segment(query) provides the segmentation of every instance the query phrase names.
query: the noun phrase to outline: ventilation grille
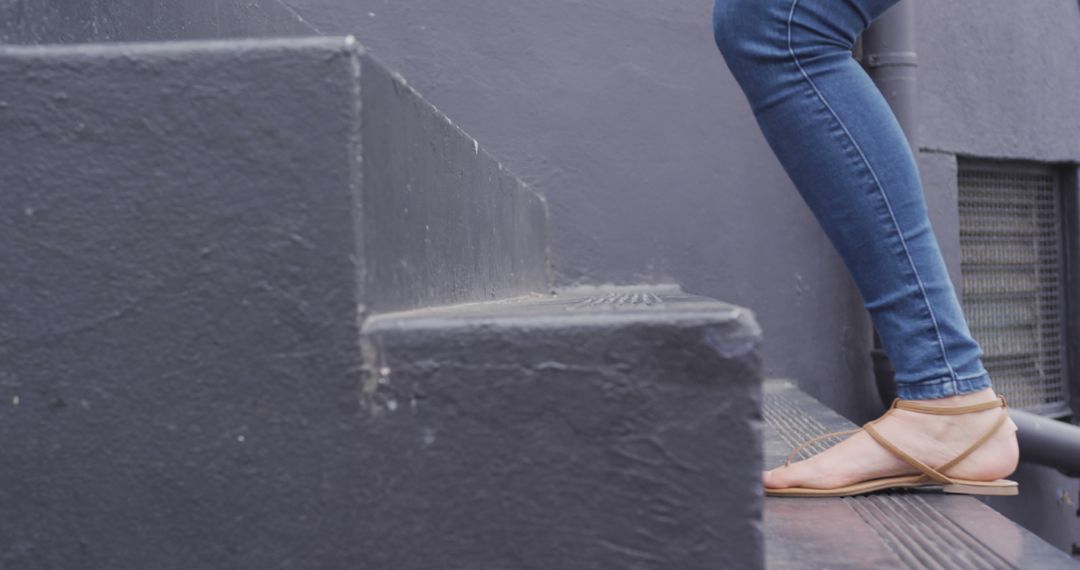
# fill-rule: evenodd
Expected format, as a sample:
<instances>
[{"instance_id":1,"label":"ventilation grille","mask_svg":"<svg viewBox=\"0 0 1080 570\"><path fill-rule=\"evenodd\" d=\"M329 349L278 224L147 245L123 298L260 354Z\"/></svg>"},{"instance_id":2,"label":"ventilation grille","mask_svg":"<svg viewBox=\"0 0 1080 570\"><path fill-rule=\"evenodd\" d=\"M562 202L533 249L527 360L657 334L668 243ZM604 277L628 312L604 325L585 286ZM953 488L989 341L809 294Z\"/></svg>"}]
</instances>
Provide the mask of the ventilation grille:
<instances>
[{"instance_id":1,"label":"ventilation grille","mask_svg":"<svg viewBox=\"0 0 1080 570\"><path fill-rule=\"evenodd\" d=\"M962 162L959 171L960 242L962 253L962 304L973 335L983 349L983 360L996 390L1006 395L1011 406L1051 415L1067 413L1066 368L1064 315L1065 307L1062 225L1058 177L1053 169L1010 165Z\"/></svg>"}]
</instances>

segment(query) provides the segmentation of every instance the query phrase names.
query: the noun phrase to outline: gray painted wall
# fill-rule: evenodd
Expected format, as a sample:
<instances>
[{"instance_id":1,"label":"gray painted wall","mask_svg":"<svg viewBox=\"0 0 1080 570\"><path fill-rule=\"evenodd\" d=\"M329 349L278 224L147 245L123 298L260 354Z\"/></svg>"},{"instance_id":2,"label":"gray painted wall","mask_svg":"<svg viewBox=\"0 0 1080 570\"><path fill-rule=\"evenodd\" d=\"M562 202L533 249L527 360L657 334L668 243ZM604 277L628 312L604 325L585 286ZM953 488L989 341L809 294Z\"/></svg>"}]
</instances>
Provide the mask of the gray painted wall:
<instances>
[{"instance_id":1,"label":"gray painted wall","mask_svg":"<svg viewBox=\"0 0 1080 570\"><path fill-rule=\"evenodd\" d=\"M638 0L523 2L474 0L466 6L421 2L287 0L304 19L321 32L351 32L407 76L417 88L548 198L552 209L553 264L558 283L675 280L691 291L752 308L763 325L766 375L792 377L814 395L855 419L868 419L877 412L869 356L871 326L847 272L763 140L746 103L711 42L710 1L657 3ZM1023 5L998 0L978 11L962 4L934 0L917 5L920 101L920 163L935 227L956 281L960 280L954 153L1050 160L1080 160L1080 70L1071 54L1080 53L1080 8L1075 0L1060 0Z\"/></svg>"},{"instance_id":2,"label":"gray painted wall","mask_svg":"<svg viewBox=\"0 0 1080 570\"><path fill-rule=\"evenodd\" d=\"M766 376L792 378L813 395L858 422L878 411L870 361L870 323L845 268L766 145L738 88L712 43L709 1L594 0L427 2L416 0L285 0L289 15L319 33L352 33L548 200L552 213L553 267L558 284L673 280L688 290L754 309L765 333L763 349ZM1073 57L1080 47L1080 8L1075 0L1024 3L990 0L975 10L968 4L927 0L917 5L920 102L920 161L935 229L956 279L959 275L955 198L955 153L1057 160L1080 159L1079 67ZM175 30L160 19L141 24L132 16L130 25L169 37L217 35L227 30L195 26ZM84 38L67 30L40 29L34 37L0 36L10 41L68 41ZM20 5L24 15L48 9L28 0L0 0L0 8ZM231 2L278 14L279 3ZM226 1L193 0L186 5L221 10ZM147 35L99 34L89 39L134 39ZM274 32L272 26L246 32L255 35ZM8 30L21 24L6 17Z\"/></svg>"},{"instance_id":3,"label":"gray painted wall","mask_svg":"<svg viewBox=\"0 0 1080 570\"><path fill-rule=\"evenodd\" d=\"M673 279L691 291L754 308L763 327L766 374L796 378L811 393L850 416L866 420L876 411L868 353L870 324L845 269L760 136L747 104L712 46L708 2L653 3L641 1L518 3L473 1L469 7L369 1L291 0L291 5L321 31L353 31L406 75L425 93L549 199L553 214L553 262L559 282ZM939 0L917 6L920 67L920 146L929 151L920 160L934 224L956 280L960 279L954 153L1061 160L1080 158L1080 113L1075 113L1080 70L1069 57L1078 51L1080 15L1073 0L1021 6L998 0L991 9L977 11Z\"/></svg>"},{"instance_id":4,"label":"gray painted wall","mask_svg":"<svg viewBox=\"0 0 1080 570\"><path fill-rule=\"evenodd\" d=\"M922 119L919 134L923 148L987 156L1080 161L1080 68L1075 55L1080 52L1080 4L1075 0L1049 0L1023 3L1000 0L981 1L975 11L971 5L943 0L929 0L918 6L918 28Z\"/></svg>"},{"instance_id":5,"label":"gray painted wall","mask_svg":"<svg viewBox=\"0 0 1080 570\"><path fill-rule=\"evenodd\" d=\"M689 291L753 308L765 330L764 359L767 375L794 377L826 401L851 413L876 400L871 369L869 319L843 265L762 138L747 103L713 45L710 3L632 0L527 2L475 0L468 3L290 0L292 8L322 33L353 33L376 54L403 73L418 90L492 150L514 172L547 197L552 211L552 264L559 284L673 280Z\"/></svg>"}]
</instances>

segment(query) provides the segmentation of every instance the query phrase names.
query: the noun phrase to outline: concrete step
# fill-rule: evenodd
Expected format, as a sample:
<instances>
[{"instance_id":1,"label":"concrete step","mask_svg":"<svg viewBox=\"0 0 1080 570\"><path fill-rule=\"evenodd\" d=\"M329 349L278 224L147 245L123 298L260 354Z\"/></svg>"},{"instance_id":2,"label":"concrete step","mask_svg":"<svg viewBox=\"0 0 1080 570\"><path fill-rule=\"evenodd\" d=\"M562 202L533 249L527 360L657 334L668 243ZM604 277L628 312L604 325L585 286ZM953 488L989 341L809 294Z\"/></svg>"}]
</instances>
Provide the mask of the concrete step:
<instances>
[{"instance_id":1,"label":"concrete step","mask_svg":"<svg viewBox=\"0 0 1080 570\"><path fill-rule=\"evenodd\" d=\"M507 172L473 140L349 38L58 46L0 46L0 268L0 440L4 445L0 482L0 568L383 568L356 561L408 556L412 545L391 553L371 537L386 533L429 539L411 532L414 519L372 520L396 478L408 476L372 466L367 458L393 453L363 407L360 323L367 314L427 305L503 298L548 289L546 211L543 200Z\"/></svg>"},{"instance_id":2,"label":"concrete step","mask_svg":"<svg viewBox=\"0 0 1080 570\"><path fill-rule=\"evenodd\" d=\"M90 3L78 3L61 7L39 2L24 2L20 0L0 2L0 43L19 44L52 44L181 40L220 38L299 36L319 35L318 31L281 0L255 2L245 0L118 0L106 7Z\"/></svg>"},{"instance_id":3,"label":"concrete step","mask_svg":"<svg viewBox=\"0 0 1080 570\"><path fill-rule=\"evenodd\" d=\"M0 305L0 327L38 329L60 323L99 304L105 313L152 290L157 297L178 295L191 287L190 274L208 287L231 277L255 300L274 290L304 300L312 297L299 291L332 280L358 301L356 311L364 314L441 304L489 300L549 289L546 201L509 172L470 136L350 38L323 38L51 46L0 46L0 73L6 84L0 99L0 259L6 271L5 297L32 319ZM101 292L119 298L109 308Z\"/></svg>"},{"instance_id":4,"label":"concrete step","mask_svg":"<svg viewBox=\"0 0 1080 570\"><path fill-rule=\"evenodd\" d=\"M675 286L629 287L581 287L499 301L377 315L364 322L363 442L364 483L374 496L358 508L368 553L363 568L508 568L521 569L702 568L760 568L763 560L760 530L760 332L750 310L686 293Z\"/></svg>"},{"instance_id":5,"label":"concrete step","mask_svg":"<svg viewBox=\"0 0 1080 570\"><path fill-rule=\"evenodd\" d=\"M4 568L537 568L758 568L763 560L760 526L760 331L750 311L667 286L593 287L548 291L546 205L469 137L349 38L27 47L0 46L0 75L8 79L0 106L0 257L0 432L6 468L0 470L0 566Z\"/></svg>"},{"instance_id":6,"label":"concrete step","mask_svg":"<svg viewBox=\"0 0 1080 570\"><path fill-rule=\"evenodd\" d=\"M965 569L1076 569L1080 567L1071 557L971 496L949 495L929 490L905 491L896 490L854 497L834 498L765 497L766 564L771 570L820 568L841 569L883 568L956 570ZM765 463L769 468L782 464L792 448L815 435L858 427L806 394L786 379L770 379L764 384ZM843 439L813 443L809 450L817 453Z\"/></svg>"}]
</instances>

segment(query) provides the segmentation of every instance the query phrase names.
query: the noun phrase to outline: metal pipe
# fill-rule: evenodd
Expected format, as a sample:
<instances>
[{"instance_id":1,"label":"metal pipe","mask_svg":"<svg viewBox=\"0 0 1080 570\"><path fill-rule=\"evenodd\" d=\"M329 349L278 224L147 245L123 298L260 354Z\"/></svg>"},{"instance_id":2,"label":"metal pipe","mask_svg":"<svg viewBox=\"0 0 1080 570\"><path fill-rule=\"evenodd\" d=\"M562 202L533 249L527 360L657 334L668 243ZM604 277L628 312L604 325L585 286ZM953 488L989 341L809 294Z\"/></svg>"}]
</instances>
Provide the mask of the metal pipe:
<instances>
[{"instance_id":1,"label":"metal pipe","mask_svg":"<svg viewBox=\"0 0 1080 570\"><path fill-rule=\"evenodd\" d=\"M1022 410L1010 408L1008 413L1018 428L1017 434L1022 460L1052 467L1072 476L1080 476L1080 428L1064 421L1046 417Z\"/></svg>"},{"instance_id":2,"label":"metal pipe","mask_svg":"<svg viewBox=\"0 0 1080 570\"><path fill-rule=\"evenodd\" d=\"M881 14L860 36L854 51L863 66L890 106L900 125L915 156L918 156L917 133L917 59L915 51L914 1L902 0ZM895 396L894 371L875 328L873 335L873 347L871 354L876 382L883 405L888 406Z\"/></svg>"},{"instance_id":3,"label":"metal pipe","mask_svg":"<svg viewBox=\"0 0 1080 570\"><path fill-rule=\"evenodd\" d=\"M884 96L898 120L914 153L918 153L917 138L917 57L915 51L915 21L914 2L907 0L897 3L877 18L861 35L861 63Z\"/></svg>"}]
</instances>

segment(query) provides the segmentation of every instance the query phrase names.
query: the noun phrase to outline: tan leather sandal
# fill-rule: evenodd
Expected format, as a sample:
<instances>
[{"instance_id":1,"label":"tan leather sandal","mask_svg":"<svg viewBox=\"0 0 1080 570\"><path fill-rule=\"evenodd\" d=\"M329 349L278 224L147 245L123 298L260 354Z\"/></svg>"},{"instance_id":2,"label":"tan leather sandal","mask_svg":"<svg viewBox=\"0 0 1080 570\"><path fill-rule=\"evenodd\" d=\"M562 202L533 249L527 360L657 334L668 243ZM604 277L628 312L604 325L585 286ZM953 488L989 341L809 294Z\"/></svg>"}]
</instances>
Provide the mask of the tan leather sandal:
<instances>
[{"instance_id":1,"label":"tan leather sandal","mask_svg":"<svg viewBox=\"0 0 1080 570\"><path fill-rule=\"evenodd\" d=\"M1006 479L999 479L991 481L977 481L953 478L946 475L946 471L958 463L991 438L1008 418L1007 403L1003 395L998 394L998 401L961 406L930 406L916 401L895 399L885 414L859 428L834 432L810 439L796 447L787 458L783 466L788 466L795 455L809 444L823 439L852 434L864 430L881 445L923 473L922 474L879 478L830 489L805 488L801 487L771 488L765 487L765 494L769 496L830 497L856 495L885 489L902 488L932 487L941 486L945 493L984 495L1018 495L1018 482ZM905 453L883 437L873 426L886 417L896 408L931 414L956 415L992 409L1001 406L1002 412L991 428L967 449L948 462L933 468Z\"/></svg>"}]
</instances>

